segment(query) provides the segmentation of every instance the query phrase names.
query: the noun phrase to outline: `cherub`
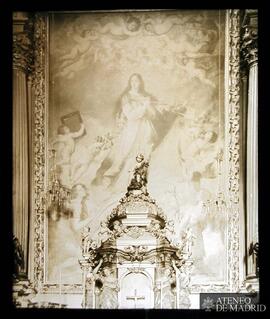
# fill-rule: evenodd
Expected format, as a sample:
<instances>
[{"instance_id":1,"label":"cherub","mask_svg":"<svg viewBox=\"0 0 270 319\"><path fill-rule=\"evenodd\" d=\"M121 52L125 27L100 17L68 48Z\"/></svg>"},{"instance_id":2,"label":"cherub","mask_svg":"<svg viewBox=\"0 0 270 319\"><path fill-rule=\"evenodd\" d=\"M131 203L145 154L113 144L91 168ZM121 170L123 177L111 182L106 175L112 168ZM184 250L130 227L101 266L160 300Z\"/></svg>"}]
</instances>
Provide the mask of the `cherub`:
<instances>
[{"instance_id":1,"label":"cherub","mask_svg":"<svg viewBox=\"0 0 270 319\"><path fill-rule=\"evenodd\" d=\"M134 36L138 35L141 31L141 22L139 18L132 16L129 16L125 17L119 17L113 20L114 21L107 22L104 26L100 27L97 29L99 33L104 34L111 34L109 35L120 37L121 39L125 39L129 36Z\"/></svg>"},{"instance_id":2,"label":"cherub","mask_svg":"<svg viewBox=\"0 0 270 319\"><path fill-rule=\"evenodd\" d=\"M58 147L58 153L60 154L60 158L58 160L56 164L60 165L65 164L70 164L71 155L74 153L75 147L75 138L81 137L84 133L85 129L85 127L83 123L81 123L80 129L76 132L71 132L68 126L64 125L59 126L58 129L58 134L56 138L50 143L53 147L56 143Z\"/></svg>"},{"instance_id":3,"label":"cherub","mask_svg":"<svg viewBox=\"0 0 270 319\"><path fill-rule=\"evenodd\" d=\"M174 16L170 16L163 19L158 18L158 19L149 18L144 21L144 27L147 32L148 33L158 35L162 35L167 33L176 25L181 25L185 22L186 18L175 15Z\"/></svg>"},{"instance_id":4,"label":"cherub","mask_svg":"<svg viewBox=\"0 0 270 319\"><path fill-rule=\"evenodd\" d=\"M82 218L83 214L87 212L85 212L84 201L85 199L88 195L87 190L85 186L81 184L77 184L72 187L71 194L71 198L67 203L67 208L72 212L72 216L69 220L70 226L73 231L76 232L88 225L92 217L88 216L86 217L88 218Z\"/></svg>"},{"instance_id":5,"label":"cherub","mask_svg":"<svg viewBox=\"0 0 270 319\"><path fill-rule=\"evenodd\" d=\"M98 136L95 141L95 142L86 147L81 148L80 152L76 152L72 157L71 161L73 165L72 166L70 174L71 178L73 182L74 183L78 182L82 176L87 170L89 166L96 158L102 151L104 151L110 147L108 142L106 141L104 137Z\"/></svg>"},{"instance_id":6,"label":"cherub","mask_svg":"<svg viewBox=\"0 0 270 319\"><path fill-rule=\"evenodd\" d=\"M188 75L191 79L195 78L199 79L202 83L205 83L214 88L217 87L215 86L217 85L207 78L207 70L200 68L197 67L194 58L186 57L185 56L182 60L182 64L181 67Z\"/></svg>"},{"instance_id":7,"label":"cherub","mask_svg":"<svg viewBox=\"0 0 270 319\"><path fill-rule=\"evenodd\" d=\"M76 43L72 48L70 52L61 57L62 64L60 65L60 69L62 69L66 67L75 62L90 49L91 45L91 41L96 40L98 36L98 35L95 30L88 29L84 29L79 33L75 31L75 32L68 31L67 33L68 37L70 37L72 33L72 38Z\"/></svg>"}]
</instances>

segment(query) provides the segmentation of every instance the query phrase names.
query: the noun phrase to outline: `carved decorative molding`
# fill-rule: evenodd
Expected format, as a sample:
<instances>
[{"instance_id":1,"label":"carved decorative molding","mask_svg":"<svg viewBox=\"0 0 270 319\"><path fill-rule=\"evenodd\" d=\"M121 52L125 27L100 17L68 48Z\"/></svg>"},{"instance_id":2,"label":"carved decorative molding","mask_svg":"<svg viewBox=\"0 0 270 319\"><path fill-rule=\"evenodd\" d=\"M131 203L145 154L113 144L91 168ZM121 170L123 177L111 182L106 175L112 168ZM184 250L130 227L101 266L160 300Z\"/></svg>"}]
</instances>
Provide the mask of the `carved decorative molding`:
<instances>
[{"instance_id":1,"label":"carved decorative molding","mask_svg":"<svg viewBox=\"0 0 270 319\"><path fill-rule=\"evenodd\" d=\"M70 293L81 293L82 291L82 284L63 284L62 283L61 288L63 294ZM50 284L46 283L44 284L42 289L43 293L52 293L59 294L59 284Z\"/></svg>"},{"instance_id":2,"label":"carved decorative molding","mask_svg":"<svg viewBox=\"0 0 270 319\"><path fill-rule=\"evenodd\" d=\"M215 293L226 292L230 292L230 289L228 285L224 283L225 284L192 284L190 288L190 292L193 293L204 293L211 292Z\"/></svg>"},{"instance_id":3,"label":"carved decorative molding","mask_svg":"<svg viewBox=\"0 0 270 319\"><path fill-rule=\"evenodd\" d=\"M34 55L34 42L33 35L34 25L33 18L31 17L27 19L24 25L23 32L13 32L13 68L17 68L23 70L26 74L31 73L33 69Z\"/></svg>"},{"instance_id":4,"label":"carved decorative molding","mask_svg":"<svg viewBox=\"0 0 270 319\"><path fill-rule=\"evenodd\" d=\"M143 246L135 246L134 245L126 247L125 251L127 252L130 258L130 261L142 261L147 251L147 247Z\"/></svg>"},{"instance_id":5,"label":"carved decorative molding","mask_svg":"<svg viewBox=\"0 0 270 319\"><path fill-rule=\"evenodd\" d=\"M44 228L45 204L44 197L46 188L45 173L45 166L46 156L45 152L46 148L46 119L46 81L45 74L46 63L45 59L47 47L46 48L47 32L47 18L39 14L35 14L34 31L34 54L35 58L33 83L34 99L34 107L33 114L34 118L33 155L34 161L33 184L34 190L33 194L34 224L34 285L37 286L39 282L44 282L44 242L45 244Z\"/></svg>"},{"instance_id":6,"label":"carved decorative molding","mask_svg":"<svg viewBox=\"0 0 270 319\"><path fill-rule=\"evenodd\" d=\"M249 67L252 64L257 62L258 58L258 35L257 14L257 10L246 10L244 15L241 33L242 33L241 40L241 56L243 64L241 64L245 67Z\"/></svg>"},{"instance_id":7,"label":"carved decorative molding","mask_svg":"<svg viewBox=\"0 0 270 319\"><path fill-rule=\"evenodd\" d=\"M239 233L239 201L240 171L240 10L229 10L229 55L228 59L229 63L229 80L228 113L229 153L228 163L229 167L229 192L230 206L228 220L228 267L229 283L231 291L237 291L239 287L239 246L240 242Z\"/></svg>"}]
</instances>

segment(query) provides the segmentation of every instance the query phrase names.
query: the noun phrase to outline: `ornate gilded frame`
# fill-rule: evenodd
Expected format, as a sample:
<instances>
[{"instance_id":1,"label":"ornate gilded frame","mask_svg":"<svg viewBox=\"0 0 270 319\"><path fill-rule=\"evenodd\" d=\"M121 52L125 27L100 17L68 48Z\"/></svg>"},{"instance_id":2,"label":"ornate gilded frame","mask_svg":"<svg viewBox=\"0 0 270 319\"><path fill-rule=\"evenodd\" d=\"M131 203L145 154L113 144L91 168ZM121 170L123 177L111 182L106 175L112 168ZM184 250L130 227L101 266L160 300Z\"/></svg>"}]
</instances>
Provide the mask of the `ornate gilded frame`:
<instances>
[{"instance_id":1,"label":"ornate gilded frame","mask_svg":"<svg viewBox=\"0 0 270 319\"><path fill-rule=\"evenodd\" d=\"M240 214L242 214L240 202L240 10L226 10L225 51L225 134L224 161L226 169L226 185L225 196L229 205L227 241L228 239L228 254L227 281L221 284L196 284L191 287L191 292L195 293L204 292L238 291L241 285L241 255ZM45 13L36 13L34 19L34 53L35 61L32 86L33 90L33 137L32 141L33 149L33 159L32 180L33 184L32 195L32 222L33 228L32 237L34 252L32 260L33 278L34 285L41 288L43 292L48 293L58 292L60 286L56 283L52 284L46 282L45 274L46 264L46 258L47 232L45 219L46 205L48 151L47 147L48 113L48 83L49 49L48 33L49 27L49 15ZM81 293L82 286L78 284L66 284L62 286L62 293Z\"/></svg>"}]
</instances>

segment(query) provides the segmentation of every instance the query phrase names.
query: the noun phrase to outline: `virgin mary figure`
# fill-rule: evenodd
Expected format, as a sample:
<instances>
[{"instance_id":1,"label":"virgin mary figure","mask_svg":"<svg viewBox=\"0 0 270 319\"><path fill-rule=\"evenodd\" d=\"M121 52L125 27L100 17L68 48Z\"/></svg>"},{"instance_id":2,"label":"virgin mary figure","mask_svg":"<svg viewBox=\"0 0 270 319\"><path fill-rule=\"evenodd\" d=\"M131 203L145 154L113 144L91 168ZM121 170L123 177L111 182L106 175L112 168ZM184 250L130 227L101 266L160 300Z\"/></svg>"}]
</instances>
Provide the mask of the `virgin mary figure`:
<instances>
[{"instance_id":1,"label":"virgin mary figure","mask_svg":"<svg viewBox=\"0 0 270 319\"><path fill-rule=\"evenodd\" d=\"M153 124L153 120L158 112L154 107L155 99L144 90L144 85L143 80L140 74L132 74L129 79L128 85L121 97L120 102L120 111L117 115L117 131L113 146L107 157L105 158L97 172L95 180L93 182L97 184L101 183L106 180L107 186L115 183L122 171L128 172L132 167L138 154L143 154L144 158L148 159L152 151L157 139L157 134Z\"/></svg>"}]
</instances>

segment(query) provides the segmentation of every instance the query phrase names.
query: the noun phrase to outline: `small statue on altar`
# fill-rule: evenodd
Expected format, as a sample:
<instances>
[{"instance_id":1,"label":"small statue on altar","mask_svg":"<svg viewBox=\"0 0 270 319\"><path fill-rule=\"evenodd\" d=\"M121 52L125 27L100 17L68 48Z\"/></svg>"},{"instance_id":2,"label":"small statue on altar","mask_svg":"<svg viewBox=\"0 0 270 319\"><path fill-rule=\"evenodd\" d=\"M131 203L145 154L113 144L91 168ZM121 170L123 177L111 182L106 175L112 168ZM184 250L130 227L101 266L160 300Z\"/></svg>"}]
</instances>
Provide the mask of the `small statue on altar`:
<instances>
[{"instance_id":1,"label":"small statue on altar","mask_svg":"<svg viewBox=\"0 0 270 319\"><path fill-rule=\"evenodd\" d=\"M118 220L115 220L113 223L113 230L114 236L115 238L122 234L124 231L124 227L122 223Z\"/></svg>"},{"instance_id":2,"label":"small statue on altar","mask_svg":"<svg viewBox=\"0 0 270 319\"><path fill-rule=\"evenodd\" d=\"M100 277L98 273L99 270L103 262L103 258L101 258L96 266L90 266L87 270L86 276L85 283L83 286L84 291L83 296L84 294L84 299L82 305L86 308L93 308L95 304L95 290L96 282L99 278Z\"/></svg>"},{"instance_id":3,"label":"small statue on altar","mask_svg":"<svg viewBox=\"0 0 270 319\"><path fill-rule=\"evenodd\" d=\"M144 156L140 153L136 158L137 163L135 167L133 172L133 176L127 189L128 190L127 195L129 195L132 191L141 190L143 194L148 195L147 188L146 189L147 181L147 176L149 164L148 162L144 160Z\"/></svg>"},{"instance_id":4,"label":"small statue on altar","mask_svg":"<svg viewBox=\"0 0 270 319\"><path fill-rule=\"evenodd\" d=\"M100 228L101 227L99 234L98 232L100 242L103 243L108 240L111 235L112 233L113 235L113 231L112 231L108 228L106 223L103 220L100 224Z\"/></svg>"},{"instance_id":5,"label":"small statue on altar","mask_svg":"<svg viewBox=\"0 0 270 319\"><path fill-rule=\"evenodd\" d=\"M151 222L149 226L148 225L147 230L158 238L162 237L163 235L164 237L164 233L162 229L161 231L161 226L159 222L156 220L151 220Z\"/></svg>"},{"instance_id":6,"label":"small statue on altar","mask_svg":"<svg viewBox=\"0 0 270 319\"><path fill-rule=\"evenodd\" d=\"M189 292L190 276L190 272L188 268L184 266L179 268L177 266L175 260L172 260L172 266L175 272L176 280L176 299L177 297L176 307L179 308L188 309L190 306Z\"/></svg>"},{"instance_id":7,"label":"small statue on altar","mask_svg":"<svg viewBox=\"0 0 270 319\"><path fill-rule=\"evenodd\" d=\"M173 220L169 220L166 224L164 228L163 232L166 238L171 242L175 242L175 235L174 224Z\"/></svg>"},{"instance_id":8,"label":"small statue on altar","mask_svg":"<svg viewBox=\"0 0 270 319\"><path fill-rule=\"evenodd\" d=\"M97 279L97 273L103 262L103 258L101 258L99 262L95 268L90 267L86 276L89 281L95 281L93 280Z\"/></svg>"},{"instance_id":9,"label":"small statue on altar","mask_svg":"<svg viewBox=\"0 0 270 319\"><path fill-rule=\"evenodd\" d=\"M185 286L184 283L186 282L183 282L183 277L184 279L185 275L181 269L181 268L179 269L177 265L176 267L176 263L175 260L172 260L172 266L175 272L176 280L176 284L179 289L182 288L186 287Z\"/></svg>"},{"instance_id":10,"label":"small statue on altar","mask_svg":"<svg viewBox=\"0 0 270 319\"><path fill-rule=\"evenodd\" d=\"M188 227L182 238L183 242L183 247L182 245L183 252L189 256L191 256L192 252L192 247L194 243L194 239L196 238L193 233L191 228L189 227Z\"/></svg>"},{"instance_id":11,"label":"small statue on altar","mask_svg":"<svg viewBox=\"0 0 270 319\"><path fill-rule=\"evenodd\" d=\"M170 309L174 307L174 299L175 299L173 286L174 288L175 286L175 279L173 275L172 274L171 269L167 268L163 272L159 280L161 292L160 297L160 308L165 309Z\"/></svg>"},{"instance_id":12,"label":"small statue on altar","mask_svg":"<svg viewBox=\"0 0 270 319\"><path fill-rule=\"evenodd\" d=\"M113 272L110 268L106 267L103 270L103 276L101 277L102 285L100 296L100 308L107 309L114 309L118 308L118 295L119 287L117 278L113 273Z\"/></svg>"},{"instance_id":13,"label":"small statue on altar","mask_svg":"<svg viewBox=\"0 0 270 319\"><path fill-rule=\"evenodd\" d=\"M90 227L88 226L86 227L84 227L82 234L82 238L81 243L82 253L85 254L89 254L89 253L91 246L92 241L90 237Z\"/></svg>"},{"instance_id":14,"label":"small statue on altar","mask_svg":"<svg viewBox=\"0 0 270 319\"><path fill-rule=\"evenodd\" d=\"M21 271L24 266L24 264L23 251L20 243L17 237L13 236L14 252L14 259L15 263L14 264L14 268L13 277L15 278L19 278L21 275Z\"/></svg>"}]
</instances>

